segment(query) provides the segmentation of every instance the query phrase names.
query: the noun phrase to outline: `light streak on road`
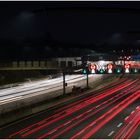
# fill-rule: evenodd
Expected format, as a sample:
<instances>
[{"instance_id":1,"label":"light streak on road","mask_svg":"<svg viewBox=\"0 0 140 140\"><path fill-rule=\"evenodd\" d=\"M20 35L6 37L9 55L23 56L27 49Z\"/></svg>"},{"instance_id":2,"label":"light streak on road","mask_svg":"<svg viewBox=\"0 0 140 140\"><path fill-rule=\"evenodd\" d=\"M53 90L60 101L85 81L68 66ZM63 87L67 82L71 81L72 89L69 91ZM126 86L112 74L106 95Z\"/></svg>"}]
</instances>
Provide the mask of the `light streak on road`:
<instances>
[{"instance_id":1,"label":"light streak on road","mask_svg":"<svg viewBox=\"0 0 140 140\"><path fill-rule=\"evenodd\" d=\"M102 136L102 138L126 139L133 138L136 134L139 138L138 129L140 125L140 105L138 101L140 98L140 79L131 80L121 79L122 80L115 81L115 83L109 85L100 90L91 93L87 96L83 96L83 98L72 97L73 102L65 103L64 105L54 109L52 114L42 115L46 112L39 113L35 116L25 118L19 122L17 122L17 126L23 123L23 127L19 128L17 127L14 131L12 128L16 127L16 123L0 130L7 131L6 138L34 138L41 139L46 138L53 139L60 138L79 139L98 138L98 135ZM11 127L12 133L10 130ZM40 118L39 116L43 116ZM108 125L111 124L111 126Z\"/></svg>"},{"instance_id":2,"label":"light streak on road","mask_svg":"<svg viewBox=\"0 0 140 140\"><path fill-rule=\"evenodd\" d=\"M79 110L84 108L85 107L89 106L89 105L94 103L104 98L113 94L118 91L123 89L124 88L128 87L137 81L138 80L135 80L131 82L122 83L122 84L117 86L114 88L101 93L101 94L98 95L94 97L93 95L93 97L86 100L86 102L81 103L83 104L78 104L73 107L74 108L69 108L60 112L57 113L52 116L50 116L50 117L43 120L41 120L41 121L34 124L31 125L26 128L24 128L24 129L17 132L11 135L10 135L9 139L10 138L22 132L23 131L27 130L25 129L30 129L30 131L29 131L24 134L21 135L24 137L25 137L40 130L41 129L42 129L47 126L55 122L60 120L69 115ZM40 122L42 121L45 122L43 121L47 122L43 124L44 125L38 126L39 123L42 123ZM47 121L48 120L50 121ZM38 127L35 127L36 126Z\"/></svg>"},{"instance_id":3,"label":"light streak on road","mask_svg":"<svg viewBox=\"0 0 140 140\"><path fill-rule=\"evenodd\" d=\"M34 93L36 97L37 93L39 96L41 91L46 91L46 93L49 92L56 91L63 88L63 78L61 77L59 78L53 79L40 81L27 84L28 85L23 85L18 87L14 87L9 89L0 90L0 104L3 104L8 102L8 99L10 103L10 101L14 101L16 99L22 99L17 97L21 97L23 98L27 95L34 95ZM83 75L67 75L66 77L66 81L68 84L68 86L74 87L72 86L78 84L78 82L85 79L87 78ZM89 77L93 77L91 74Z\"/></svg>"}]
</instances>

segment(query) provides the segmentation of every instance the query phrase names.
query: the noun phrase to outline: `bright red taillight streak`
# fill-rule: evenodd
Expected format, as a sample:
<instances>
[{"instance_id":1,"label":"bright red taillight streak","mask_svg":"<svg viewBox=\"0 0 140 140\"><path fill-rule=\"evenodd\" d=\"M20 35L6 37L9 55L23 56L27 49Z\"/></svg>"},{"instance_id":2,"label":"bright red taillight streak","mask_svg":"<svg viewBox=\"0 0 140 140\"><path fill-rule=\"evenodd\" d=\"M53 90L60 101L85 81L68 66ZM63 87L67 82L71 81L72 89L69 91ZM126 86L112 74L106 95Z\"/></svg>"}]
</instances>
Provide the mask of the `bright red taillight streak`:
<instances>
[{"instance_id":1,"label":"bright red taillight streak","mask_svg":"<svg viewBox=\"0 0 140 140\"><path fill-rule=\"evenodd\" d=\"M82 105L80 104L76 106L76 107L71 109L71 108L66 110L65 112L67 112L65 114L61 116L56 118L51 121L48 122L43 125L31 130L28 132L22 135L24 137L25 137L43 128L48 125L57 121L69 115L70 114L74 113L74 112L79 110L91 104L92 103L96 102L101 99L106 97L107 96L108 96L118 91L119 90L120 90L132 84L133 83L135 82L132 82L123 86L118 87L120 88L115 88L109 92L107 93L105 93L96 97L95 98L90 100Z\"/></svg>"},{"instance_id":2,"label":"bright red taillight streak","mask_svg":"<svg viewBox=\"0 0 140 140\"><path fill-rule=\"evenodd\" d=\"M66 110L59 113L55 114L52 116L50 116L50 117L40 121L25 128L21 130L10 135L8 138L10 138L22 132L35 126L35 125L39 126L37 125L44 121L51 119L53 119L38 127L34 128L23 135L22 136L24 137L29 135L35 132L48 125L61 119L67 116L72 113L81 109L84 107L85 107L101 99L114 93L132 84L138 80L133 80L135 81L130 82L126 84L127 83L118 86L113 89L107 91L103 93L101 94L103 95L99 95L95 97L92 100L92 98L86 101L89 101L87 102L82 105L76 105L75 108L71 109L66 109ZM56 118L55 119L52 117L56 117ZM57 117L55 116L59 116ZM66 114L63 114L64 113ZM62 114L64 115L61 115Z\"/></svg>"},{"instance_id":3,"label":"bright red taillight streak","mask_svg":"<svg viewBox=\"0 0 140 140\"><path fill-rule=\"evenodd\" d=\"M96 96L103 93L102 92L102 91L99 91L97 94L95 91L95 96L93 91L93 94L94 95L92 95L88 97L75 102L69 105L62 107L61 108L56 110L56 112L58 112L73 106L77 104L85 101ZM112 87L109 89L104 89L104 91L103 92L106 92L110 90L116 88L114 86L117 86L118 83L126 81L124 79L117 81L117 79L115 83L115 80L113 84L111 84L109 85L114 87Z\"/></svg>"},{"instance_id":4,"label":"bright red taillight streak","mask_svg":"<svg viewBox=\"0 0 140 140\"><path fill-rule=\"evenodd\" d=\"M130 88L130 91L128 92L127 93L125 92L126 93L119 95L121 96L118 96L119 94L107 100L100 104L100 106L103 105L105 105L96 110L96 106L92 108L93 112L92 112L88 115L84 117L82 117L85 113L86 115L86 112L82 114L79 115L83 115L80 117L82 118L78 120L78 121L64 129L65 130L60 130L62 131L52 136L51 138L54 139L58 137L60 135L72 128L83 121L87 119L96 113L112 104L116 101L125 96L130 92L134 92L132 91L135 90ZM57 129L57 130L61 128L67 124L67 122L62 125L56 128L55 128L52 130L39 137L39 139L45 138L46 137L52 133L50 132L52 132ZM75 118L69 121L74 121L72 120L77 119ZM112 100L111 102L109 101Z\"/></svg>"},{"instance_id":5,"label":"bright red taillight streak","mask_svg":"<svg viewBox=\"0 0 140 140\"><path fill-rule=\"evenodd\" d=\"M138 91L136 92L132 95L127 98L121 102L116 106L107 112L102 116L98 118L98 119L94 121L89 125L85 128L84 129L85 132L89 127L90 129L90 126L96 122L97 122L103 118L104 117L105 117L107 118L103 120L90 131L85 134L82 138L82 139L86 139L90 137L91 136L96 132L104 125L110 120L114 117L120 112L124 109L130 104L140 97L140 91ZM80 131L80 132L73 136L72 139L74 139L81 134L81 131L83 132L83 130ZM123 104L125 105L122 105Z\"/></svg>"},{"instance_id":6,"label":"bright red taillight streak","mask_svg":"<svg viewBox=\"0 0 140 140\"><path fill-rule=\"evenodd\" d=\"M138 108L131 114L130 115L126 121L123 123L125 123L123 127L119 130L113 138L116 139L121 139L119 138L124 139L125 138L126 139L130 138L130 137L134 132L140 124L140 107Z\"/></svg>"},{"instance_id":7,"label":"bright red taillight streak","mask_svg":"<svg viewBox=\"0 0 140 140\"><path fill-rule=\"evenodd\" d=\"M50 118L52 118L54 115L57 115L58 113L53 115L53 116L50 116L51 117L46 118L23 129L22 129L21 130L10 135L8 138L12 138L14 136L22 132L22 131L26 131L26 129L30 129L32 127L38 124L43 122L43 121L49 120ZM66 109L67 107L70 107L74 105L75 105L81 102L81 101L84 101L85 99L82 99L82 100L76 102L71 104L65 107L61 108L61 109L57 109L57 113L58 111L61 111L61 112L59 112L59 113L62 113L63 110ZM111 88L111 89L108 89L103 92L107 92L111 90L115 87ZM87 99L90 99L91 97L88 97ZM124 82L124 80L121 80L121 83L123 81ZM115 84L112 84L112 85L115 85ZM121 84L123 86L124 84ZM118 87L118 85L116 87ZM99 94L101 94L101 92ZM91 96L94 97L94 96ZM117 81L118 82L118 81ZM125 84L126 84L126 83ZM120 85L119 85L120 86ZM95 95L96 96L96 95Z\"/></svg>"}]
</instances>

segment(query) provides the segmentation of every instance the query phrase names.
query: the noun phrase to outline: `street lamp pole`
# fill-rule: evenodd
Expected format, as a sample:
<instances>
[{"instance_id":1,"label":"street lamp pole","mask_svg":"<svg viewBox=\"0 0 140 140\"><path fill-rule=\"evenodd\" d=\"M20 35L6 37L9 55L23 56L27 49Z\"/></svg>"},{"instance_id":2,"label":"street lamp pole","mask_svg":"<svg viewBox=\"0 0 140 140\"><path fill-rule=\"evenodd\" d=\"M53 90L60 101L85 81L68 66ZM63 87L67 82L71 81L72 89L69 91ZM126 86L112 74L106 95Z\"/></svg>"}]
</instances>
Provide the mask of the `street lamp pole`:
<instances>
[{"instance_id":1,"label":"street lamp pole","mask_svg":"<svg viewBox=\"0 0 140 140\"><path fill-rule=\"evenodd\" d=\"M87 75L87 79L86 77L87 81L87 90L89 87L89 82L88 71L86 75Z\"/></svg>"},{"instance_id":2,"label":"street lamp pole","mask_svg":"<svg viewBox=\"0 0 140 140\"><path fill-rule=\"evenodd\" d=\"M65 72L63 70L63 95L65 95Z\"/></svg>"}]
</instances>

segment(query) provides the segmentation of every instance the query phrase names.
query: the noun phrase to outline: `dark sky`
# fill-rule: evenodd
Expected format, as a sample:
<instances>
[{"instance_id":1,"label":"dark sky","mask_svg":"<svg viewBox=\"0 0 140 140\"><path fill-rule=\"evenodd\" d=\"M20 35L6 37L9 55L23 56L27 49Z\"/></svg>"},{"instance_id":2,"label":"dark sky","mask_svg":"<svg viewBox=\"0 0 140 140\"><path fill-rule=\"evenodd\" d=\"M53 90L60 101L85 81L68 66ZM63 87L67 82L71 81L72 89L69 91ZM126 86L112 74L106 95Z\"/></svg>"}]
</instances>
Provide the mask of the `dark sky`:
<instances>
[{"instance_id":1,"label":"dark sky","mask_svg":"<svg viewBox=\"0 0 140 140\"><path fill-rule=\"evenodd\" d=\"M67 2L0 2L0 30L1 30L0 34L0 38L32 38L46 35L46 32L50 32L55 39L62 41L88 43L93 43L97 41L102 41L113 37L119 34L125 33L129 31L140 31L140 13L128 12L132 10L139 9L140 11L140 2L99 2ZM116 11L105 11L108 9L113 9L113 8L118 10ZM101 11L91 10L95 8L100 8ZM45 8L47 9L46 13L41 11ZM118 9L126 9L126 12Z\"/></svg>"},{"instance_id":2,"label":"dark sky","mask_svg":"<svg viewBox=\"0 0 140 140\"><path fill-rule=\"evenodd\" d=\"M27 49L31 42L45 42L47 46L48 40L54 42L57 47L57 43L63 44L64 43L73 44L92 45L94 50L99 45L106 44L106 43L114 47L113 49L121 44L134 44L139 45L140 35L140 2L49 2L45 2L0 2L0 41L3 41L3 47L5 45L4 41L10 40L11 40L20 46L20 45L24 46L25 44L25 49Z\"/></svg>"}]
</instances>

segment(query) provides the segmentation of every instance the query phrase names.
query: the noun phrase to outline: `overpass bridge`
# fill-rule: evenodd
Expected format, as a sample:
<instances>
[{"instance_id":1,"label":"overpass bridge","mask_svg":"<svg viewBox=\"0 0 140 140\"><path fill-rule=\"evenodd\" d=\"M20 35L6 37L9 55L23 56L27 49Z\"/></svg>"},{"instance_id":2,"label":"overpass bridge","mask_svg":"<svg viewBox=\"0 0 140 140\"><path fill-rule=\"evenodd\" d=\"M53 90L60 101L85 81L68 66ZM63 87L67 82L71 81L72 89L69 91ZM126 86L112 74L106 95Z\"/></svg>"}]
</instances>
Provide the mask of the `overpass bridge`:
<instances>
[{"instance_id":1,"label":"overpass bridge","mask_svg":"<svg viewBox=\"0 0 140 140\"><path fill-rule=\"evenodd\" d=\"M80 57L67 57L63 58L56 58L49 60L40 60L32 61L33 60L24 61L26 60L18 61L4 62L0 63L0 69L1 71L6 70L59 70L63 68L71 68L82 64L81 59Z\"/></svg>"}]
</instances>

